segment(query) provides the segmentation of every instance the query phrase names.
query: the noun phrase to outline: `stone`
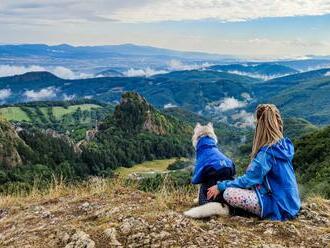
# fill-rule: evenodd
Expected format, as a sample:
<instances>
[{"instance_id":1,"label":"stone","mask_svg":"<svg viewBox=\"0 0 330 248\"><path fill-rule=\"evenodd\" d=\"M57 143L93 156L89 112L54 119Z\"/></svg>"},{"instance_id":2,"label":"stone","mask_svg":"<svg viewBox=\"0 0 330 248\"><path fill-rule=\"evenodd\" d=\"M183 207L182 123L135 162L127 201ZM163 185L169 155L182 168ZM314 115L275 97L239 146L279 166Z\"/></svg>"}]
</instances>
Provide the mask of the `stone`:
<instances>
[{"instance_id":1,"label":"stone","mask_svg":"<svg viewBox=\"0 0 330 248\"><path fill-rule=\"evenodd\" d=\"M73 235L72 235L69 241L71 241L64 247L67 248L93 248L95 247L95 243L94 241L90 239L89 235L82 231L79 231L79 230Z\"/></svg>"},{"instance_id":2,"label":"stone","mask_svg":"<svg viewBox=\"0 0 330 248\"><path fill-rule=\"evenodd\" d=\"M120 242L117 239L117 232L115 228L109 228L104 231L105 236L110 239L110 245L113 246L119 247L122 246Z\"/></svg>"}]
</instances>

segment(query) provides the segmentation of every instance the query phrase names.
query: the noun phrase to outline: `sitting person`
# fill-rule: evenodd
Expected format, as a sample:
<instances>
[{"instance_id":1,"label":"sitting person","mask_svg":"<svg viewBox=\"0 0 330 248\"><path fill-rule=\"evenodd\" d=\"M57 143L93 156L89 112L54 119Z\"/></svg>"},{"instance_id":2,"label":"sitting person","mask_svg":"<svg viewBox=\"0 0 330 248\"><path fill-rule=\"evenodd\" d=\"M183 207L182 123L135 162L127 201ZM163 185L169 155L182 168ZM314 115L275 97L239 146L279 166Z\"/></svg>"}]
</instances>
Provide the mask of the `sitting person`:
<instances>
[{"instance_id":1,"label":"sitting person","mask_svg":"<svg viewBox=\"0 0 330 248\"><path fill-rule=\"evenodd\" d=\"M256 215L264 219L277 220L287 220L295 218L299 212L301 204L298 188L295 175L292 164L294 149L292 142L287 138L283 138L283 123L279 111L274 104L262 104L257 107L256 114L256 126L251 157L251 162L244 175L232 180L220 181L215 185L209 188L207 195L208 199L216 199L222 194L225 201L231 206L235 208L240 208Z\"/></svg>"}]
</instances>

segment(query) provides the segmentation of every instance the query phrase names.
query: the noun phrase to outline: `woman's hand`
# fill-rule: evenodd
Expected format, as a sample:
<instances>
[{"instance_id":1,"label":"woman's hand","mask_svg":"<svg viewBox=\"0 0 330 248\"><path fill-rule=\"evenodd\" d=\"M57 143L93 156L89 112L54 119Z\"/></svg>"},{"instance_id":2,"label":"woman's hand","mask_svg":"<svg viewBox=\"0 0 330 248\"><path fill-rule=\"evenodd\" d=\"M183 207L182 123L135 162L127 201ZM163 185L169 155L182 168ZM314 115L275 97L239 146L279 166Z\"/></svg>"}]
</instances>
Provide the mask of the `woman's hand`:
<instances>
[{"instance_id":1,"label":"woman's hand","mask_svg":"<svg viewBox=\"0 0 330 248\"><path fill-rule=\"evenodd\" d=\"M208 190L207 195L207 199L209 200L213 198L214 200L220 193L220 192L217 186L218 185L215 185L211 187Z\"/></svg>"}]
</instances>

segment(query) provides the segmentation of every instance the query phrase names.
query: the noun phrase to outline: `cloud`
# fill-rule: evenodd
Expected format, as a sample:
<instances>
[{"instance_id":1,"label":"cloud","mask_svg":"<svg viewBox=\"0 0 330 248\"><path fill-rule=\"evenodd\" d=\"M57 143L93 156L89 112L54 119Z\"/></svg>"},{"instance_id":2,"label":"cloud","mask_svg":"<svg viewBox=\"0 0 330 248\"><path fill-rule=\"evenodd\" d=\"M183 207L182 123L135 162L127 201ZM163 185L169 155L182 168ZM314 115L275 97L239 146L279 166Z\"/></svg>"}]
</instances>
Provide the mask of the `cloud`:
<instances>
[{"instance_id":1,"label":"cloud","mask_svg":"<svg viewBox=\"0 0 330 248\"><path fill-rule=\"evenodd\" d=\"M176 59L172 59L166 64L168 64L168 68L170 71L181 70L195 70L205 68L211 66L212 64L205 62L206 63L196 64L185 64L181 61Z\"/></svg>"},{"instance_id":2,"label":"cloud","mask_svg":"<svg viewBox=\"0 0 330 248\"><path fill-rule=\"evenodd\" d=\"M217 108L221 111L223 112L234 109L245 107L247 104L247 102L238 100L233 97L225 97L218 106Z\"/></svg>"},{"instance_id":3,"label":"cloud","mask_svg":"<svg viewBox=\"0 0 330 248\"><path fill-rule=\"evenodd\" d=\"M231 117L235 122L236 120L235 126L237 126L243 128L250 127L254 127L254 117L253 113L246 112L245 110L241 110L241 111L232 115Z\"/></svg>"},{"instance_id":4,"label":"cloud","mask_svg":"<svg viewBox=\"0 0 330 248\"><path fill-rule=\"evenodd\" d=\"M47 71L61 78L66 79L73 79L86 78L93 77L93 75L79 72L75 72L71 70L68 68L62 66L52 67L44 67L36 65L24 66L4 65L0 65L0 77L10 76L23 74L29 72L43 71Z\"/></svg>"},{"instance_id":5,"label":"cloud","mask_svg":"<svg viewBox=\"0 0 330 248\"><path fill-rule=\"evenodd\" d=\"M139 6L131 7L124 7L116 9L108 17L124 22L148 22L171 21L192 20L211 19L215 19L227 22L235 22L267 17L283 17L294 16L317 15L322 15L330 13L330 6L328 0L293 0L289 1L283 0L274 1L264 0L247 0L243 1L221 0L195 0L191 1L183 0L149 0Z\"/></svg>"},{"instance_id":6,"label":"cloud","mask_svg":"<svg viewBox=\"0 0 330 248\"><path fill-rule=\"evenodd\" d=\"M4 65L0 65L0 77L10 76L23 74L27 72L41 71L45 71L45 68L40 66L35 65L27 66L20 66Z\"/></svg>"},{"instance_id":7,"label":"cloud","mask_svg":"<svg viewBox=\"0 0 330 248\"><path fill-rule=\"evenodd\" d=\"M0 92L0 100L4 100L10 96L12 94L11 89L1 89Z\"/></svg>"},{"instance_id":8,"label":"cloud","mask_svg":"<svg viewBox=\"0 0 330 248\"><path fill-rule=\"evenodd\" d=\"M312 15L322 15L330 13L330 6L328 0L279 0L275 1L265 0L246 0L242 1L222 0L141 0L129 0L125 1L109 0L80 1L78 0L59 0L55 1L47 0L40 1L36 0L20 1L2 0L0 4L0 15L5 22L14 23L18 23L28 19L25 23L37 25L52 25L55 23L71 23L102 22L112 22L117 21L129 23L170 21L214 19L226 22L235 22L267 17L282 17Z\"/></svg>"},{"instance_id":9,"label":"cloud","mask_svg":"<svg viewBox=\"0 0 330 248\"><path fill-rule=\"evenodd\" d=\"M241 92L241 96L247 101L253 100L252 99L252 98L250 94L246 92L243 92L242 94Z\"/></svg>"},{"instance_id":10,"label":"cloud","mask_svg":"<svg viewBox=\"0 0 330 248\"><path fill-rule=\"evenodd\" d=\"M63 94L63 100L68 101L72 100L77 96L75 94L71 95Z\"/></svg>"},{"instance_id":11,"label":"cloud","mask_svg":"<svg viewBox=\"0 0 330 248\"><path fill-rule=\"evenodd\" d=\"M264 80L268 80L278 77L289 75L290 74L280 74L269 76L261 74L256 73L252 73L244 72L236 70L231 70L227 72L229 73L236 74L238 75L252 77L252 78L256 78Z\"/></svg>"},{"instance_id":12,"label":"cloud","mask_svg":"<svg viewBox=\"0 0 330 248\"><path fill-rule=\"evenodd\" d=\"M164 105L164 109L173 108L177 107L177 105L170 103Z\"/></svg>"},{"instance_id":13,"label":"cloud","mask_svg":"<svg viewBox=\"0 0 330 248\"><path fill-rule=\"evenodd\" d=\"M132 68L123 73L125 76L130 77L149 77L154 75L167 73L169 71L161 70L155 70L149 67L145 68L147 69L136 69Z\"/></svg>"},{"instance_id":14,"label":"cloud","mask_svg":"<svg viewBox=\"0 0 330 248\"><path fill-rule=\"evenodd\" d=\"M44 88L38 91L32 90L27 90L22 94L28 99L26 100L33 101L47 100L50 99L55 98L58 91L59 90L54 87L46 87L48 88Z\"/></svg>"}]
</instances>

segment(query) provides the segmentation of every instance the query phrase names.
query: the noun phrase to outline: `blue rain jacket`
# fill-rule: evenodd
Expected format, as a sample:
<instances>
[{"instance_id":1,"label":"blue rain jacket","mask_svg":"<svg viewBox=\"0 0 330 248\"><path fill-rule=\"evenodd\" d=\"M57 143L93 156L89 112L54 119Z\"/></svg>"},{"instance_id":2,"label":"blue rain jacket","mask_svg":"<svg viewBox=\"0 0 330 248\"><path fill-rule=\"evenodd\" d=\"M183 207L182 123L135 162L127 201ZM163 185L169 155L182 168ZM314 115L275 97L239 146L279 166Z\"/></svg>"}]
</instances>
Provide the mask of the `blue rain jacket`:
<instances>
[{"instance_id":1,"label":"blue rain jacket","mask_svg":"<svg viewBox=\"0 0 330 248\"><path fill-rule=\"evenodd\" d=\"M286 220L295 218L298 214L301 206L300 198L296 179L292 164L292 160L294 155L294 148L292 142L287 138L283 138L275 144L270 146L265 146L260 149L258 153L249 166L244 175L233 180L229 181L218 182L218 188L222 191L229 187L244 188L254 188L257 194L261 208L261 218L276 220Z\"/></svg>"},{"instance_id":2,"label":"blue rain jacket","mask_svg":"<svg viewBox=\"0 0 330 248\"><path fill-rule=\"evenodd\" d=\"M203 136L205 137L200 138L197 144L196 149L196 163L194 171L192 178L192 183L197 184L201 183L203 171L204 169L213 167L217 172L223 168L228 167L233 169L233 171L235 170L233 161L227 157L222 153L218 149L216 140L208 136Z\"/></svg>"}]
</instances>

